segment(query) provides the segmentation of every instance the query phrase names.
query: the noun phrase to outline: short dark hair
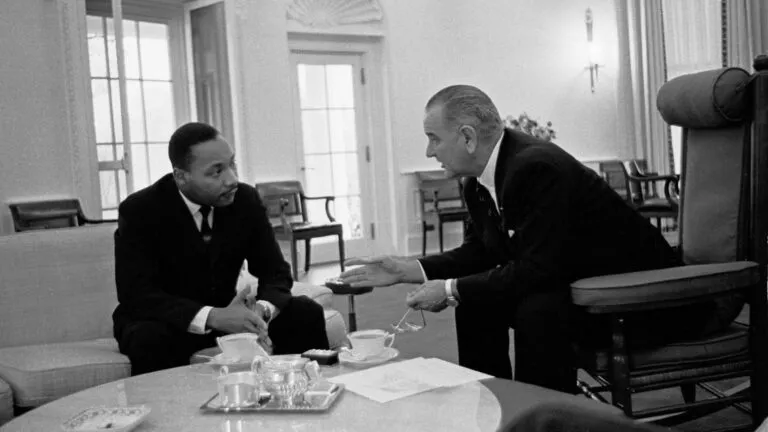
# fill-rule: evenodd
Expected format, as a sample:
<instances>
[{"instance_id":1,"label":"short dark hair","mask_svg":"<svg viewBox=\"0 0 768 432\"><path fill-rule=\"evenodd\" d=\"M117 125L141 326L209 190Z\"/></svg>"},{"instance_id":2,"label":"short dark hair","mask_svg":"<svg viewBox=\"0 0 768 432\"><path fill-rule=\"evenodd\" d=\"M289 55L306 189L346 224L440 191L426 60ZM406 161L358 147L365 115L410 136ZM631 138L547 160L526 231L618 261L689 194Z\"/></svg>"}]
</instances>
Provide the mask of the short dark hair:
<instances>
[{"instance_id":1,"label":"short dark hair","mask_svg":"<svg viewBox=\"0 0 768 432\"><path fill-rule=\"evenodd\" d=\"M176 130L170 138L168 150L169 158L173 167L187 170L191 161L190 156L191 152L190 150L192 146L215 139L220 136L220 132L212 126L205 123L195 122L191 122L183 125Z\"/></svg>"},{"instance_id":2,"label":"short dark hair","mask_svg":"<svg viewBox=\"0 0 768 432\"><path fill-rule=\"evenodd\" d=\"M430 98L426 106L426 110L436 106L443 106L443 120L451 124L465 122L474 126L478 131L480 138L485 139L492 138L503 129L503 123L496 107L488 95L476 87L469 85L454 85L442 89Z\"/></svg>"}]
</instances>

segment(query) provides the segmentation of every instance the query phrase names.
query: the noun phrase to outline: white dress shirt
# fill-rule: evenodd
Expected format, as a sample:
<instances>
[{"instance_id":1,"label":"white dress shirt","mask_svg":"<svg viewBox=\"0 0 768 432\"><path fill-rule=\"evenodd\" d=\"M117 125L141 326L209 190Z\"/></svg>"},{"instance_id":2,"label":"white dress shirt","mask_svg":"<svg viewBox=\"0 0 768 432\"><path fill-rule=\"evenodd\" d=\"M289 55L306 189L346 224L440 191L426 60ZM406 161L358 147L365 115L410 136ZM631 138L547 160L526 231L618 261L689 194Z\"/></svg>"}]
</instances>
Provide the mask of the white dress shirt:
<instances>
[{"instance_id":1,"label":"white dress shirt","mask_svg":"<svg viewBox=\"0 0 768 432\"><path fill-rule=\"evenodd\" d=\"M188 330L189 333L198 334L205 334L211 331L205 328L209 314L213 308L212 306L203 306L190 323ZM203 216L200 210L202 206L191 201L180 191L179 192L182 198L189 210L193 218L198 230L201 230L202 224ZM262 300L257 301L270 311L271 320L277 315L276 307L269 302ZM215 207L211 207L208 217L209 225L212 229L215 210Z\"/></svg>"},{"instance_id":2,"label":"white dress shirt","mask_svg":"<svg viewBox=\"0 0 768 432\"><path fill-rule=\"evenodd\" d=\"M488 190L498 213L499 208L495 185L495 175L498 159L500 147L505 133L502 130L502 134L494 147L487 163L483 171L479 177L477 177L478 182ZM447 279L445 282L445 287L446 297L453 296L453 287L456 286L456 279ZM425 272L421 263L417 259L424 281L428 280ZM459 299L457 290L455 298L458 302Z\"/></svg>"}]
</instances>

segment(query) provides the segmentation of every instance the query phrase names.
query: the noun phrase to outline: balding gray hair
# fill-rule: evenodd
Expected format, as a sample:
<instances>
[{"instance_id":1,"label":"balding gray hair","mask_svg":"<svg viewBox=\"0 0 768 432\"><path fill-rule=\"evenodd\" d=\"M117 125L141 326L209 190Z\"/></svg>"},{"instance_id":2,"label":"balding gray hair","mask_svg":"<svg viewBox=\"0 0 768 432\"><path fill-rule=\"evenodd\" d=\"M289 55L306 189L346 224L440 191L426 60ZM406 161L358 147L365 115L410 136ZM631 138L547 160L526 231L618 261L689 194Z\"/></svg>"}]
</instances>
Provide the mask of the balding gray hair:
<instances>
[{"instance_id":1,"label":"balding gray hair","mask_svg":"<svg viewBox=\"0 0 768 432\"><path fill-rule=\"evenodd\" d=\"M497 109L488 95L476 87L468 85L454 85L442 89L429 99L426 106L426 110L439 106L443 106L443 120L452 124L465 124L472 125L478 131L478 137L482 140L494 138L502 131L503 124Z\"/></svg>"}]
</instances>

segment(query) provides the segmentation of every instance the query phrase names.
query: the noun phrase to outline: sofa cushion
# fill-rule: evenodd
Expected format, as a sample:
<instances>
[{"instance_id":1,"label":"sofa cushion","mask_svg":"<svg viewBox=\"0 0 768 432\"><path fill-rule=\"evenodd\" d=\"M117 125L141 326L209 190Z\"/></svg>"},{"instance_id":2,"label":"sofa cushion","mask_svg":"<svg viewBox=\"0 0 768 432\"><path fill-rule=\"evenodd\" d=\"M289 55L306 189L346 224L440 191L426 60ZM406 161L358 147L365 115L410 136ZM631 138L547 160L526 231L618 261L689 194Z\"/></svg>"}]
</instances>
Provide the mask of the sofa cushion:
<instances>
[{"instance_id":1,"label":"sofa cushion","mask_svg":"<svg viewBox=\"0 0 768 432\"><path fill-rule=\"evenodd\" d=\"M9 385L4 381L0 378L0 425L4 424L12 419L14 415L13 410L13 397L11 389Z\"/></svg>"},{"instance_id":2,"label":"sofa cushion","mask_svg":"<svg viewBox=\"0 0 768 432\"><path fill-rule=\"evenodd\" d=\"M112 333L112 312L117 303L114 270L114 223L94 226L23 232L0 237L0 330L0 347L78 341L109 337Z\"/></svg>"},{"instance_id":3,"label":"sofa cushion","mask_svg":"<svg viewBox=\"0 0 768 432\"><path fill-rule=\"evenodd\" d=\"M127 357L119 353L117 343L114 339L106 338L86 341L0 348L0 378L8 383L13 390L15 405L22 407L35 407L78 391L108 382L130 376L130 363Z\"/></svg>"}]
</instances>

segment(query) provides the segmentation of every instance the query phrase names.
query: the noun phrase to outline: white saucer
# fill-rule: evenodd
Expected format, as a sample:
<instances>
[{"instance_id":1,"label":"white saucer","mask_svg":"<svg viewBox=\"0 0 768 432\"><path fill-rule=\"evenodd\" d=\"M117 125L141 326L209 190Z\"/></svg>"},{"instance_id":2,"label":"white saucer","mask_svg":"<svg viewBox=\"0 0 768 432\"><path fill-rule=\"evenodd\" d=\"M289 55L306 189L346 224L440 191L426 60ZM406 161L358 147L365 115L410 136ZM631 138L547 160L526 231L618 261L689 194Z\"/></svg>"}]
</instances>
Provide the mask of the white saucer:
<instances>
[{"instance_id":1,"label":"white saucer","mask_svg":"<svg viewBox=\"0 0 768 432\"><path fill-rule=\"evenodd\" d=\"M218 354L211 358L207 363L215 369L219 369L223 366L227 366L229 368L233 368L233 367L238 369L242 368L250 370L252 361L245 361L238 359L234 359L230 357L226 357L222 354Z\"/></svg>"},{"instance_id":2,"label":"white saucer","mask_svg":"<svg viewBox=\"0 0 768 432\"><path fill-rule=\"evenodd\" d=\"M374 357L371 357L360 360L356 358L350 353L346 351L341 351L338 356L341 363L357 366L369 366L381 364L393 359L399 355L399 351L391 346L383 350L380 354Z\"/></svg>"}]
</instances>

